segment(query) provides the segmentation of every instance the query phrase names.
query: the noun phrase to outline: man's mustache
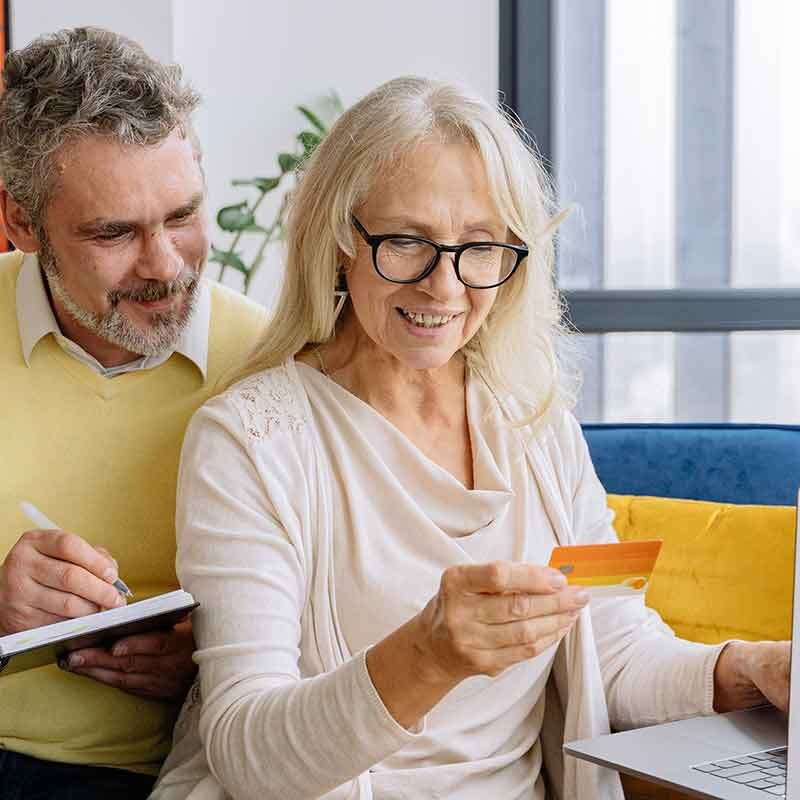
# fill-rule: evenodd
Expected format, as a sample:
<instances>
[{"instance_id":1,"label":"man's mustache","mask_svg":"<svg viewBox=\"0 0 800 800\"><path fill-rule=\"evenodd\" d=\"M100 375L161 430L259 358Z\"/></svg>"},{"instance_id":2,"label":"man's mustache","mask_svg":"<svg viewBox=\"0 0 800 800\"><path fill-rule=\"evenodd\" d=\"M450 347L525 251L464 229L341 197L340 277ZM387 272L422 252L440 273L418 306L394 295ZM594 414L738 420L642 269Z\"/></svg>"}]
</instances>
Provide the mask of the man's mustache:
<instances>
[{"instance_id":1,"label":"man's mustache","mask_svg":"<svg viewBox=\"0 0 800 800\"><path fill-rule=\"evenodd\" d=\"M168 282L150 281L142 286L131 289L109 291L108 298L111 306L115 309L121 300L128 300L134 302L150 302L157 301L185 293L192 293L199 279L199 275L192 270L187 270L176 279Z\"/></svg>"}]
</instances>

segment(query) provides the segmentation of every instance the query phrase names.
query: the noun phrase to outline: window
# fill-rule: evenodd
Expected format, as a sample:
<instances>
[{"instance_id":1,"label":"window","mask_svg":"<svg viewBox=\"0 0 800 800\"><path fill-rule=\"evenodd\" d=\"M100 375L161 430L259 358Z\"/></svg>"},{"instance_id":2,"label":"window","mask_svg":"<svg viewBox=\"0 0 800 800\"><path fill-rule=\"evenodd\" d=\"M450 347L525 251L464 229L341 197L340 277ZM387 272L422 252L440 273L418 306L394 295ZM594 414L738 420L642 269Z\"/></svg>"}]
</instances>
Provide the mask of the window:
<instances>
[{"instance_id":1,"label":"window","mask_svg":"<svg viewBox=\"0 0 800 800\"><path fill-rule=\"evenodd\" d=\"M575 208L562 230L558 256L559 281L582 336L584 387L578 412L584 421L612 420L800 422L800 332L800 279L800 209L794 185L800 177L800 112L792 82L800 70L800 51L789 39L800 23L800 4L786 0L501 0L501 87L549 162L562 202Z\"/></svg>"}]
</instances>

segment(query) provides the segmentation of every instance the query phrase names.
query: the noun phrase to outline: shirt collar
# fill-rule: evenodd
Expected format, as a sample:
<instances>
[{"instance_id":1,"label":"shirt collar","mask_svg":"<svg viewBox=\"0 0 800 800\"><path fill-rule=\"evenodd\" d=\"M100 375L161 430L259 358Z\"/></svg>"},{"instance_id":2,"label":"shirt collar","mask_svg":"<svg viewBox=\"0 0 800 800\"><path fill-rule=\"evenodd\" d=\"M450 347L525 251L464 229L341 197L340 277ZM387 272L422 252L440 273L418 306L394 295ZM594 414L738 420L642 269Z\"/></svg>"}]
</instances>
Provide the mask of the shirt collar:
<instances>
[{"instance_id":1,"label":"shirt collar","mask_svg":"<svg viewBox=\"0 0 800 800\"><path fill-rule=\"evenodd\" d=\"M32 352L38 342L49 334L59 337L63 337L49 300L36 253L29 253L24 256L16 287L16 303L18 327L25 362L29 367ZM207 375L208 339L211 310L210 291L206 279L201 279L195 309L175 348L166 357L176 352L192 361L205 379ZM163 363L163 358L157 362Z\"/></svg>"}]
</instances>

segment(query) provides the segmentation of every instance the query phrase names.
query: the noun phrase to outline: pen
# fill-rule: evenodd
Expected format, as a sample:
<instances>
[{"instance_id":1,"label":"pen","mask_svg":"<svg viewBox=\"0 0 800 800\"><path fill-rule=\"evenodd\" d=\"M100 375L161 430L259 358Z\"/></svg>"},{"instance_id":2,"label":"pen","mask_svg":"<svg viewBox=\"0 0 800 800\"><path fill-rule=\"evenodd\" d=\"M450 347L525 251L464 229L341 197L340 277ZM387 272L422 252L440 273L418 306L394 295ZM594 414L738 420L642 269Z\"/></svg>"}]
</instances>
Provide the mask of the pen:
<instances>
[{"instance_id":1,"label":"pen","mask_svg":"<svg viewBox=\"0 0 800 800\"><path fill-rule=\"evenodd\" d=\"M61 531L60 527L48 518L31 503L23 500L20 505L23 512L28 518L32 522L40 528L46 530L52 529ZM119 577L113 584L122 596L133 597L132 593L128 587Z\"/></svg>"}]
</instances>

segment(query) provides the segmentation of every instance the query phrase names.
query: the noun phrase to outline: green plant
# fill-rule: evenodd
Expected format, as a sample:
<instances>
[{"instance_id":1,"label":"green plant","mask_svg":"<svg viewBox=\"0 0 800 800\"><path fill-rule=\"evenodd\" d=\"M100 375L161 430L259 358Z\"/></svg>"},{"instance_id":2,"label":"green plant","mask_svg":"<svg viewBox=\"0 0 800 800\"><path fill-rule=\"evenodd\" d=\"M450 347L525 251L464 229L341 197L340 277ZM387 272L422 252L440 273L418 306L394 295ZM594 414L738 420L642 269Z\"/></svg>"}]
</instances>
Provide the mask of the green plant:
<instances>
[{"instance_id":1,"label":"green plant","mask_svg":"<svg viewBox=\"0 0 800 800\"><path fill-rule=\"evenodd\" d=\"M300 166L314 151L328 130L328 124L322 120L324 115L334 119L344 110L337 93L331 92L326 99L327 115L317 113L302 105L295 107L310 125L311 129L303 129L297 134L294 152L281 152L277 157L279 172L276 177L258 177L232 180L232 185L256 191L251 198L236 204L225 206L218 211L216 218L218 227L231 237L228 247L223 249L212 243L209 260L220 265L218 280L222 279L226 269L231 268L243 274L243 293L247 294L256 273L263 264L267 247L270 243L281 239L292 186L291 180ZM284 186L284 193L276 213L268 225L262 225L257 221L256 214L265 197L279 188ZM261 237L248 264L239 248L245 235Z\"/></svg>"}]
</instances>

